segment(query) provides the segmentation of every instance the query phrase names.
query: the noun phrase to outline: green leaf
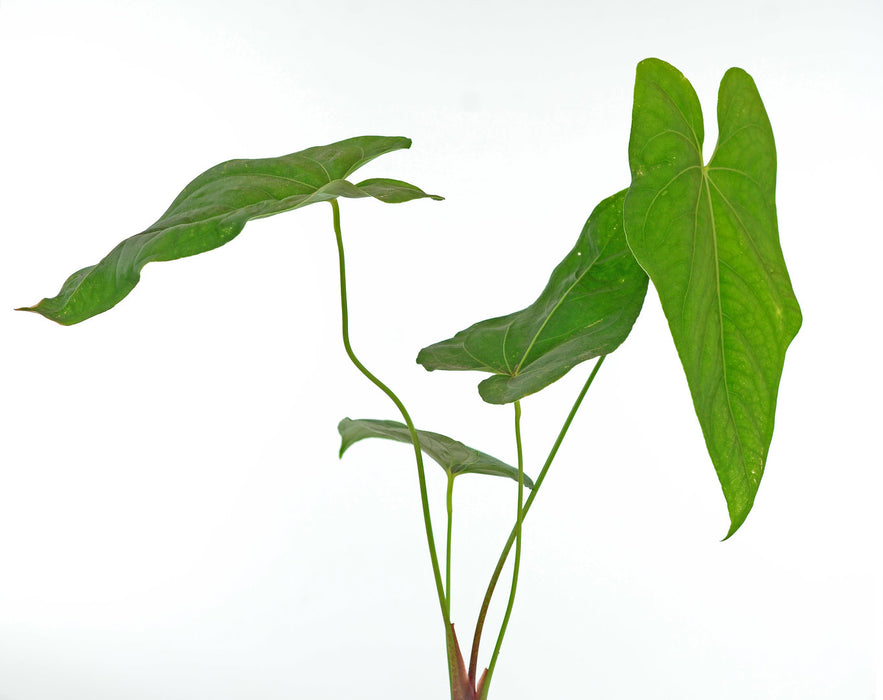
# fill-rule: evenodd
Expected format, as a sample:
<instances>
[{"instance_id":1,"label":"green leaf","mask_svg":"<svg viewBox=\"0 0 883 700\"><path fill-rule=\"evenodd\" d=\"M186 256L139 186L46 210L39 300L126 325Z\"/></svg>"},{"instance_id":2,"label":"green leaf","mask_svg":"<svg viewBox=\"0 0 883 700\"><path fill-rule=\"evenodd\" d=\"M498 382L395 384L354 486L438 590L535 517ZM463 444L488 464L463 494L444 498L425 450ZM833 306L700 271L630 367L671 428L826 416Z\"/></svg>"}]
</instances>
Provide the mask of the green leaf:
<instances>
[{"instance_id":1,"label":"green leaf","mask_svg":"<svg viewBox=\"0 0 883 700\"><path fill-rule=\"evenodd\" d=\"M35 312L64 325L74 324L110 309L125 297L139 281L142 268L149 262L173 260L206 252L227 243L239 234L248 220L269 216L338 197L372 197L387 203L398 203L420 198L443 199L404 182L388 179L370 179L355 185L345 180L358 168L380 155L410 146L410 139L399 137L362 136L276 158L230 160L207 170L187 186L158 221L143 232L124 240L96 265L79 270L66 281L56 297L44 299L36 305L18 310Z\"/></svg>"},{"instance_id":2,"label":"green leaf","mask_svg":"<svg viewBox=\"0 0 883 700\"><path fill-rule=\"evenodd\" d=\"M701 157L704 134L700 103L691 85L677 69L655 58L638 64L629 152L632 181L623 209L628 243L655 285L683 366L704 437L727 501L731 524L728 537L740 527L751 509L763 473L772 436L778 387L786 349L801 325L801 316L780 248L775 203L776 152L770 123L752 77L739 68L729 69L721 82L718 104L719 140L707 166Z\"/></svg>"},{"instance_id":3,"label":"green leaf","mask_svg":"<svg viewBox=\"0 0 883 700\"><path fill-rule=\"evenodd\" d=\"M545 289L535 302L521 311L475 324L451 338L422 349L416 360L428 370L479 370L495 374L479 383L479 392L486 402L499 404L512 402L548 386L581 362L612 352L625 340L639 314L649 281L626 245L621 221L625 190L600 203L591 214L574 247L554 270Z\"/></svg>"},{"instance_id":4,"label":"green leaf","mask_svg":"<svg viewBox=\"0 0 883 700\"><path fill-rule=\"evenodd\" d=\"M454 475L469 473L506 477L518 481L517 469L487 454L474 449L443 435L429 431L417 430L422 451L434 460L447 472ZM361 419L354 420L345 417L337 427L342 439L340 457L354 443L366 438L382 438L412 444L411 436L407 426L399 422L387 420ZM533 481L524 474L524 485L533 489Z\"/></svg>"}]
</instances>

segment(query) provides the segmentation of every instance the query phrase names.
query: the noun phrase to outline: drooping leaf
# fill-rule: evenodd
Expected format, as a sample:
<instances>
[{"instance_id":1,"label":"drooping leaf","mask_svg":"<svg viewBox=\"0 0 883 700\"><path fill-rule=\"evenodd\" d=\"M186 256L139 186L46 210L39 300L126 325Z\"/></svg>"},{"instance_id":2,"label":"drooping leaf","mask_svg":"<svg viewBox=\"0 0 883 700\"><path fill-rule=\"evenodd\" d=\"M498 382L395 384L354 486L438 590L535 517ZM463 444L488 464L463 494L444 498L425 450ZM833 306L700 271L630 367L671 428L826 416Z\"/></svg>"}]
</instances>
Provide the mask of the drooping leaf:
<instances>
[{"instance_id":1,"label":"drooping leaf","mask_svg":"<svg viewBox=\"0 0 883 700\"><path fill-rule=\"evenodd\" d=\"M507 477L518 481L518 470L511 466L485 453L474 449L441 434L422 430L417 431L422 451L433 459L447 472L455 475L470 473ZM353 444L365 438L382 438L412 444L410 432L405 424L388 420L362 419L353 420L346 418L339 423L338 428L341 438L340 457ZM524 474L524 485L533 489L533 481Z\"/></svg>"},{"instance_id":2,"label":"drooping leaf","mask_svg":"<svg viewBox=\"0 0 883 700\"><path fill-rule=\"evenodd\" d=\"M625 203L624 216L628 243L655 285L683 366L704 437L727 501L731 524L728 537L740 527L751 509L763 473L772 435L778 387L786 350L801 325L801 315L780 248L775 201L776 154L771 125L753 79L740 68L729 69L721 82L718 103L719 135L716 148L707 166L702 157L704 133L700 103L691 85L677 69L655 58L638 64L629 152L632 181Z\"/></svg>"},{"instance_id":3,"label":"drooping leaf","mask_svg":"<svg viewBox=\"0 0 883 700\"><path fill-rule=\"evenodd\" d=\"M389 179L370 179L354 185L346 180L358 168L380 155L410 146L410 139L399 137L362 136L276 158L230 160L209 169L187 185L159 220L143 232L124 240L97 264L80 270L67 279L58 295L21 310L35 312L64 325L74 324L110 309L125 297L139 281L142 268L149 262L173 260L206 252L227 243L239 234L248 220L269 216L338 197L372 197L387 203L398 203L420 198L442 199L405 182Z\"/></svg>"},{"instance_id":4,"label":"drooping leaf","mask_svg":"<svg viewBox=\"0 0 883 700\"><path fill-rule=\"evenodd\" d=\"M436 343L420 351L416 360L428 370L476 370L494 373L479 384L480 396L489 403L509 403L540 390L560 378L579 363L612 352L625 340L639 314L649 281L626 245L621 221L625 190L600 203L591 214L574 247L554 270L546 287L535 302L521 311L475 324L447 340Z\"/></svg>"}]
</instances>

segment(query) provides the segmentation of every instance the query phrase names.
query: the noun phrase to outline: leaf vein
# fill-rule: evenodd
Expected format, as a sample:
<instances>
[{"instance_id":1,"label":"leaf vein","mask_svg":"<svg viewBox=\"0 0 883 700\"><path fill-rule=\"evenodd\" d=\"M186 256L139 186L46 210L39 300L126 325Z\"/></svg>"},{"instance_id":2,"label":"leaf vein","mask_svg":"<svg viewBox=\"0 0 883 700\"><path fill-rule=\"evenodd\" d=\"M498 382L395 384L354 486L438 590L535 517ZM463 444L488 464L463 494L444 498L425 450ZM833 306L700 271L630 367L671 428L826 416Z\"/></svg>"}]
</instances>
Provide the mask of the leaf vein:
<instances>
[{"instance_id":1,"label":"leaf vein","mask_svg":"<svg viewBox=\"0 0 883 700\"><path fill-rule=\"evenodd\" d=\"M545 317L524 352L515 369L515 375L519 372L527 357L551 318L558 310L567 298L572 290L576 287L591 270L601 257L612 239L608 239L591 262L586 262L586 269L575 280L560 297L553 307Z\"/></svg>"},{"instance_id":2,"label":"leaf vein","mask_svg":"<svg viewBox=\"0 0 883 700\"><path fill-rule=\"evenodd\" d=\"M722 306L720 279L720 259L715 218L709 185L711 184L708 177L704 177L709 209L712 240L714 249L718 318L721 361L722 386L726 401L727 412L734 429L734 433L739 454L739 464L747 482L751 482L745 458L745 450L732 405L727 371L726 344L723 320L724 314Z\"/></svg>"}]
</instances>

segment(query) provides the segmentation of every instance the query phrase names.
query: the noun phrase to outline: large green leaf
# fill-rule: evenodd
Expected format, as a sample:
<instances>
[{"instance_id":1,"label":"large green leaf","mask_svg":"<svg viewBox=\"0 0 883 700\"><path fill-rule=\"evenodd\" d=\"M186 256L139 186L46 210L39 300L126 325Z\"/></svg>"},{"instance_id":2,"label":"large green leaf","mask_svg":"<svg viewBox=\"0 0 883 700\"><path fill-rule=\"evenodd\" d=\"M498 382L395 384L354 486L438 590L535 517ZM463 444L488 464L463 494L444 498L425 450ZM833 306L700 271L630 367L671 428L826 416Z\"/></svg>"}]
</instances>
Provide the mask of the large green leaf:
<instances>
[{"instance_id":1,"label":"large green leaf","mask_svg":"<svg viewBox=\"0 0 883 700\"><path fill-rule=\"evenodd\" d=\"M511 466L487 454L474 449L441 434L418 429L417 433L422 451L438 463L446 472L456 475L466 473L472 473L506 477L518 480L518 470ZM387 420L363 419L353 420L346 418L340 422L338 429L342 439L340 457L353 443L366 438L382 438L412 444L412 439L407 426L399 422ZM524 485L533 489L533 481L524 474Z\"/></svg>"},{"instance_id":2,"label":"large green leaf","mask_svg":"<svg viewBox=\"0 0 883 700\"><path fill-rule=\"evenodd\" d=\"M752 506L763 472L772 435L778 387L787 347L801 326L801 316L780 248L775 203L776 152L770 122L752 78L738 67L728 70L721 83L718 104L719 137L716 148L707 166L701 157L704 134L700 104L693 88L680 72L660 60L649 59L638 64L629 152L632 181L623 209L628 243L657 288L689 385L704 437L728 504L731 536L743 523Z\"/></svg>"},{"instance_id":3,"label":"large green leaf","mask_svg":"<svg viewBox=\"0 0 883 700\"><path fill-rule=\"evenodd\" d=\"M36 312L63 325L75 324L110 309L125 297L139 281L141 269L149 262L173 260L205 252L225 244L238 235L248 220L269 216L338 197L372 197L387 203L398 203L425 197L441 199L407 183L389 179L369 179L355 185L345 180L358 168L384 153L410 147L410 139L399 137L362 136L276 158L230 160L207 170L187 186L158 221L146 230L123 241L97 264L80 270L67 279L58 295L21 310Z\"/></svg>"},{"instance_id":4,"label":"large green leaf","mask_svg":"<svg viewBox=\"0 0 883 700\"><path fill-rule=\"evenodd\" d=\"M640 311L648 284L647 277L627 248L621 217L625 190L600 203L591 214L574 247L554 270L546 287L535 302L521 311L475 324L451 338L422 349L416 360L428 370L480 370L495 374L479 384L480 395L488 403L508 403L540 390L558 379L579 363L614 351L628 335Z\"/></svg>"}]
</instances>

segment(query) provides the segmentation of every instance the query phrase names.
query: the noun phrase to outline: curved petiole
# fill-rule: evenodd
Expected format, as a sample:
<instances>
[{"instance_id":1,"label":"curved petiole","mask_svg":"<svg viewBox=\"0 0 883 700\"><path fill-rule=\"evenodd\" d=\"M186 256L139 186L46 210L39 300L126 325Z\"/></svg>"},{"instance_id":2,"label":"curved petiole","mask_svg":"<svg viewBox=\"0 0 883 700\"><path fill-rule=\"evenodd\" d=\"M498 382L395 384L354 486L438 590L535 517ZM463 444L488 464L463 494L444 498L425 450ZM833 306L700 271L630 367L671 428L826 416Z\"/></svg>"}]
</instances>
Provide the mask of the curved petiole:
<instances>
[{"instance_id":1,"label":"curved petiole","mask_svg":"<svg viewBox=\"0 0 883 700\"><path fill-rule=\"evenodd\" d=\"M447 488L446 499L447 521L446 552L446 564L445 581L446 603L449 617L451 612L451 577L452 543L453 503L453 490L455 475L452 471L447 471Z\"/></svg>"},{"instance_id":2,"label":"curved petiole","mask_svg":"<svg viewBox=\"0 0 883 700\"><path fill-rule=\"evenodd\" d=\"M533 502L573 420L583 400L595 378L606 356L599 358L574 403L556 439L528 497L521 512L521 522L522 524ZM474 634L468 676L473 684L476 679L478 653L484 624L495 588L510 551L516 540L518 523L516 523L502 551L495 569L491 577L478 617ZM488 685L487 679L482 689L481 700L486 700Z\"/></svg>"},{"instance_id":3,"label":"curved petiole","mask_svg":"<svg viewBox=\"0 0 883 700\"><path fill-rule=\"evenodd\" d=\"M514 426L517 454L518 482L518 491L516 521L514 529L515 543L515 549L512 581L508 601L495 647L481 686L481 697L486 697L488 692L493 673L497 662L514 604L520 566L522 543L522 526L524 514L524 465L520 423L521 423L521 403L517 399L514 403Z\"/></svg>"},{"instance_id":4,"label":"curved petiole","mask_svg":"<svg viewBox=\"0 0 883 700\"><path fill-rule=\"evenodd\" d=\"M414 448L426 535L437 592L446 630L446 640L450 634L450 619L446 596L442 581L439 563L433 533L422 453L417 432L409 414L397 395L366 368L355 355L350 344L348 325L348 313L344 249L341 230L339 205L336 199L331 199L330 203L333 211L333 221L338 250L343 344L348 357L359 371L389 397L398 409L409 431Z\"/></svg>"}]
</instances>

